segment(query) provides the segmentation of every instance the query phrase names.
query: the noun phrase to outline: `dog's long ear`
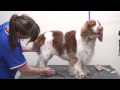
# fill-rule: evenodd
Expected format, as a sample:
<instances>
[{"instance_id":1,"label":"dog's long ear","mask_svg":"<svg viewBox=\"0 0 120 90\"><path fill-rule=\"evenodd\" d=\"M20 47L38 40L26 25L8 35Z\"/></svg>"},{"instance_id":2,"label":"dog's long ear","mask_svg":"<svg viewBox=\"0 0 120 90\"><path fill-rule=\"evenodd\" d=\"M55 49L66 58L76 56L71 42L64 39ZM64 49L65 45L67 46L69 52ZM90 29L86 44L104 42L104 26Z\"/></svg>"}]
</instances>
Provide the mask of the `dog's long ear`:
<instances>
[{"instance_id":1,"label":"dog's long ear","mask_svg":"<svg viewBox=\"0 0 120 90\"><path fill-rule=\"evenodd\" d=\"M100 42L101 41L102 43L103 39L103 29L102 29L98 38Z\"/></svg>"},{"instance_id":2,"label":"dog's long ear","mask_svg":"<svg viewBox=\"0 0 120 90\"><path fill-rule=\"evenodd\" d=\"M98 28L100 32L100 35L98 37L99 41L101 41L102 43L103 39L103 27L102 27L100 22L98 21L100 26Z\"/></svg>"},{"instance_id":3,"label":"dog's long ear","mask_svg":"<svg viewBox=\"0 0 120 90\"><path fill-rule=\"evenodd\" d=\"M81 29L81 36L85 36L89 34L90 34L91 27L95 25L95 20L90 20L86 21L86 22Z\"/></svg>"},{"instance_id":4,"label":"dog's long ear","mask_svg":"<svg viewBox=\"0 0 120 90\"><path fill-rule=\"evenodd\" d=\"M81 29L81 35L82 37L86 37L88 34L88 28L89 24L87 23L90 21L87 21L83 26Z\"/></svg>"}]
</instances>

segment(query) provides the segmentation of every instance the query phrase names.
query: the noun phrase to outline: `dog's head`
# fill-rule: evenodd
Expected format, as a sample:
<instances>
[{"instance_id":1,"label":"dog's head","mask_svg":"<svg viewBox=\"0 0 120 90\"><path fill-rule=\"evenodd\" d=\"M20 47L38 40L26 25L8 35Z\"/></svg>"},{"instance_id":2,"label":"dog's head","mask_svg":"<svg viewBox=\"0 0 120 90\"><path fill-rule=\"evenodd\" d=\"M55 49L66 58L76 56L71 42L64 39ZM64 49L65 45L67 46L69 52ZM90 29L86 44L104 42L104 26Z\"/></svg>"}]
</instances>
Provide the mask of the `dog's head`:
<instances>
[{"instance_id":1,"label":"dog's head","mask_svg":"<svg viewBox=\"0 0 120 90\"><path fill-rule=\"evenodd\" d=\"M96 20L88 20L83 26L81 30L81 36L87 40L87 41L92 40L98 38L102 43L103 37L103 27L102 27L100 22Z\"/></svg>"}]
</instances>

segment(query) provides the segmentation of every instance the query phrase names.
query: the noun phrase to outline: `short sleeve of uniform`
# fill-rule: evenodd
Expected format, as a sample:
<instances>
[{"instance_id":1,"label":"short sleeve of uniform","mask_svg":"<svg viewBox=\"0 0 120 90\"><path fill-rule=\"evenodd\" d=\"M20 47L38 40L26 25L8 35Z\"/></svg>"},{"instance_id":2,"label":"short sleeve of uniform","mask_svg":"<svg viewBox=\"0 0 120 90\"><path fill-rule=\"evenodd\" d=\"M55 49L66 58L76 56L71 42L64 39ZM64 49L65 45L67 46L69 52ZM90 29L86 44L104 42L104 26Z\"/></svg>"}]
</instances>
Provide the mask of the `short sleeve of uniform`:
<instances>
[{"instance_id":1,"label":"short sleeve of uniform","mask_svg":"<svg viewBox=\"0 0 120 90\"><path fill-rule=\"evenodd\" d=\"M6 22L0 25L0 30L4 30L8 25L9 27L9 22Z\"/></svg>"},{"instance_id":2,"label":"short sleeve of uniform","mask_svg":"<svg viewBox=\"0 0 120 90\"><path fill-rule=\"evenodd\" d=\"M15 69L22 66L26 63L26 60L22 52L22 49L20 43L17 43L17 45L15 49L13 50L9 44L9 42L7 46L6 45L6 50L4 54L5 60L8 65L10 69ZM7 44L7 43L6 42L6 44Z\"/></svg>"}]
</instances>

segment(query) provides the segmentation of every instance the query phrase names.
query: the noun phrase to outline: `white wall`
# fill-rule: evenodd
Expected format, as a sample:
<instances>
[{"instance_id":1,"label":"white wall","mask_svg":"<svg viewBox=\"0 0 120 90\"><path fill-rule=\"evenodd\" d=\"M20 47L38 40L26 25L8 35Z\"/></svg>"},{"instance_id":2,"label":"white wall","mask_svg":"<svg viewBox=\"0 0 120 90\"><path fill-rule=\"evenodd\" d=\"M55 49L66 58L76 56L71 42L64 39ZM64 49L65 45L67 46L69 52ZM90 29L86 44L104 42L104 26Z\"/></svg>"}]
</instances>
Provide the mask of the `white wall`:
<instances>
[{"instance_id":1,"label":"white wall","mask_svg":"<svg viewBox=\"0 0 120 90\"><path fill-rule=\"evenodd\" d=\"M103 42L99 42L98 39L96 43L95 53L91 62L89 63L92 65L98 64L105 65L110 65L118 71L119 74L120 72L120 58L118 55L118 42L120 38L119 38L120 36L118 36L118 32L120 29L120 24L119 26L120 20L120 11L91 11L91 19L96 19L100 21L104 28ZM88 20L88 11L0 11L0 24L4 22L9 20L9 19L12 14L16 13L19 15L23 14L27 14L33 18L39 25L42 33L46 31L53 30L70 30L75 29L80 30L81 25L87 20ZM30 65L35 65L38 57L36 53L31 52L27 53L29 52L25 53L24 54L27 60ZM66 61L62 60L59 58L55 56L51 59L53 60L50 60L49 65L66 65L69 63ZM20 74L19 71L16 76L17 79Z\"/></svg>"}]
</instances>

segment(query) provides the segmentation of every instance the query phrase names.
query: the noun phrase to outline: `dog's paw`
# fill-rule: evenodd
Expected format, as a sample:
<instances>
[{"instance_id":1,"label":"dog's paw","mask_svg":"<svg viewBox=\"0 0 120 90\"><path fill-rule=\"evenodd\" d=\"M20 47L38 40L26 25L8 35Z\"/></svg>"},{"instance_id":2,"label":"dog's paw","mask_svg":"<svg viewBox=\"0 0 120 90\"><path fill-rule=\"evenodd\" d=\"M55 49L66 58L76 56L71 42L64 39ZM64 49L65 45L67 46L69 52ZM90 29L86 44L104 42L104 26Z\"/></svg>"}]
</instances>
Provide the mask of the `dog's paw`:
<instances>
[{"instance_id":1,"label":"dog's paw","mask_svg":"<svg viewBox=\"0 0 120 90\"><path fill-rule=\"evenodd\" d=\"M83 72L85 73L85 74L89 76L90 75L90 71L87 70Z\"/></svg>"},{"instance_id":2,"label":"dog's paw","mask_svg":"<svg viewBox=\"0 0 120 90\"><path fill-rule=\"evenodd\" d=\"M77 72L74 76L76 77L74 78L80 79L87 78L87 74L83 72Z\"/></svg>"}]
</instances>

